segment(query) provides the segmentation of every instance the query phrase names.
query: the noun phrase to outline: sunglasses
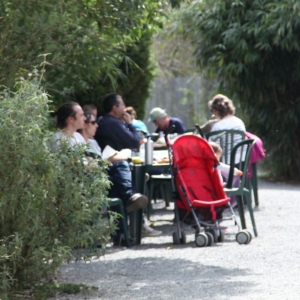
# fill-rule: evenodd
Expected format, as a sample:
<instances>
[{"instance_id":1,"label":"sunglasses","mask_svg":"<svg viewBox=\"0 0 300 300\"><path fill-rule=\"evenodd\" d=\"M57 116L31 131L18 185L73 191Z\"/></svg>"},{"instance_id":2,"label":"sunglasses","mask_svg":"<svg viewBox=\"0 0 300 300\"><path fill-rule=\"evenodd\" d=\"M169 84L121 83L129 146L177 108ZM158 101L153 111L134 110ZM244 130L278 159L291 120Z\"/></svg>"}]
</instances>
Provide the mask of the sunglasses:
<instances>
[{"instance_id":1,"label":"sunglasses","mask_svg":"<svg viewBox=\"0 0 300 300\"><path fill-rule=\"evenodd\" d=\"M86 124L91 123L93 125L94 125L98 122L96 120L94 121L85 122Z\"/></svg>"}]
</instances>

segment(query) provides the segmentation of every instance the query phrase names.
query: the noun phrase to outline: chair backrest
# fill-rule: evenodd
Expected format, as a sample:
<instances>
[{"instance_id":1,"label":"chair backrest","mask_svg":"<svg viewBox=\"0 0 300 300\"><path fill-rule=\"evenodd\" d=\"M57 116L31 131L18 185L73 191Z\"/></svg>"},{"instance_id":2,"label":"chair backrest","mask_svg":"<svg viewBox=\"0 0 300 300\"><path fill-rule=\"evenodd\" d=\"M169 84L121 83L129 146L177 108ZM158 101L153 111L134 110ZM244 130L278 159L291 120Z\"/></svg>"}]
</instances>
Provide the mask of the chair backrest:
<instances>
[{"instance_id":1,"label":"chair backrest","mask_svg":"<svg viewBox=\"0 0 300 300\"><path fill-rule=\"evenodd\" d=\"M218 131L214 131L210 132L205 135L207 140L215 142L221 146L223 153L221 160L221 162L223 162L227 164L230 164L230 155L233 148L236 145L241 141L245 140L245 132L240 130L222 130ZM236 159L236 163L238 163L245 158L245 152L243 148L242 149L241 147L237 153Z\"/></svg>"},{"instance_id":2,"label":"chair backrest","mask_svg":"<svg viewBox=\"0 0 300 300\"><path fill-rule=\"evenodd\" d=\"M232 185L234 173L234 168L237 167L244 172L241 179L240 188L244 188L244 187L246 183L250 158L253 147L255 143L255 140L251 139L246 139L248 140L244 140L233 147L231 152L230 159L230 169L228 179L226 186L226 188L232 188ZM245 149L246 147L246 152L245 159L240 161L238 165L236 163L236 157L239 151L239 149Z\"/></svg>"}]
</instances>

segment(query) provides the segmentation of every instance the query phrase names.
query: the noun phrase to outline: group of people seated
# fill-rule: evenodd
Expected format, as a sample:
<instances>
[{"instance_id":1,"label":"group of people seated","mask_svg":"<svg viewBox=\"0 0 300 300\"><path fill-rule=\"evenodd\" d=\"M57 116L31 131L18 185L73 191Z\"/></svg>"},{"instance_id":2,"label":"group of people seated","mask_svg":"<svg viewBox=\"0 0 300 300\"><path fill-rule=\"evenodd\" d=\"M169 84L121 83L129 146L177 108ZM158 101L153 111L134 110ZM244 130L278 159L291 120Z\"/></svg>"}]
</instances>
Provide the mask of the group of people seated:
<instances>
[{"instance_id":1,"label":"group of people seated","mask_svg":"<svg viewBox=\"0 0 300 300\"><path fill-rule=\"evenodd\" d=\"M133 211L147 207L148 200L146 196L136 191L133 186L131 177L131 173L128 162L128 153L124 149L138 150L140 146L141 138L139 131L145 132L149 134L147 127L141 120L137 120L136 111L131 107L127 108L121 96L117 94L112 93L105 96L103 100L103 109L105 114L101 117L97 119L97 108L93 105L87 105L82 108L77 102L69 102L60 106L53 114L57 119L56 125L59 130L53 135L52 148L56 151L60 152L60 144L62 140L68 141L70 148L77 144L86 144L88 149L86 154L88 160L102 157L102 151L106 146L110 146L114 150L109 157L105 158L111 163L107 172L107 175L112 184L107 197L116 198L121 198L127 212ZM231 100L223 95L216 95L209 103L209 107L213 114L215 119L201 127L207 132L209 126L211 131L230 129L235 129L245 131L245 126L241 119L234 116L235 110ZM165 133L169 127L174 126L173 133L183 134L186 130L184 124L180 119L171 117L162 108L156 107L150 111L150 121L157 126L156 133L162 132ZM161 232L150 227L144 221L143 230L144 235L156 236L161 234ZM115 245L121 245L122 228L119 229L113 239Z\"/></svg>"}]
</instances>

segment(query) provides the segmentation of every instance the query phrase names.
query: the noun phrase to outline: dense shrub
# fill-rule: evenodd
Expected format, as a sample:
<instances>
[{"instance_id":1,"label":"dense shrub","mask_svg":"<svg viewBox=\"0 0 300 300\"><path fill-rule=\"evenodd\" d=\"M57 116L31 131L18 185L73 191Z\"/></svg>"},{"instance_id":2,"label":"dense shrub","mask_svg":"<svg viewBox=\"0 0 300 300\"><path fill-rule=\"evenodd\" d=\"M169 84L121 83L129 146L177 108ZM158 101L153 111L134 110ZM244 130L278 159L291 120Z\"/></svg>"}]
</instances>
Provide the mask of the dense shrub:
<instances>
[{"instance_id":1,"label":"dense shrub","mask_svg":"<svg viewBox=\"0 0 300 300\"><path fill-rule=\"evenodd\" d=\"M105 245L114 224L113 219L109 222L99 218L95 221L100 209L106 207L107 203L106 190L109 183L104 170L105 166L95 167L88 172L84 168L82 160L84 150L79 147L73 151L68 150L67 145L62 145L61 154L53 153L48 145L53 133L48 130L48 98L35 79L19 81L17 88L17 92L13 94L7 91L3 93L0 102L0 261L0 291L5 292L9 290L23 287L24 283L30 284L55 270L63 261L71 259L71 250L75 247L91 247L96 239L100 239ZM78 259L87 258L77 251Z\"/></svg>"}]
</instances>

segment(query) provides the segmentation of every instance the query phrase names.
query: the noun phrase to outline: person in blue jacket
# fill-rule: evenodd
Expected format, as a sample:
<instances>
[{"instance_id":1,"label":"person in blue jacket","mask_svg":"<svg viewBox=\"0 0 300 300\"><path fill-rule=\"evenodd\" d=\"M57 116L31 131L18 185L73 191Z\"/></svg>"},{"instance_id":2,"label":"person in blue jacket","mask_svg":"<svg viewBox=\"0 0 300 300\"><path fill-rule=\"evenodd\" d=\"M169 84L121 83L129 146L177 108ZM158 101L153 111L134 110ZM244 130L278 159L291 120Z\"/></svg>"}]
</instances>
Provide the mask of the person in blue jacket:
<instances>
[{"instance_id":1,"label":"person in blue jacket","mask_svg":"<svg viewBox=\"0 0 300 300\"><path fill-rule=\"evenodd\" d=\"M97 122L98 126L95 138L101 148L104 149L106 145L108 145L115 149L119 151L123 149L130 149L136 151L140 146L140 138L138 133L136 129L132 124L132 118L129 113L125 111L126 106L121 96L117 94L111 93L105 96L103 100L103 107L105 114L104 116L99 118Z\"/></svg>"}]
</instances>

